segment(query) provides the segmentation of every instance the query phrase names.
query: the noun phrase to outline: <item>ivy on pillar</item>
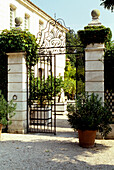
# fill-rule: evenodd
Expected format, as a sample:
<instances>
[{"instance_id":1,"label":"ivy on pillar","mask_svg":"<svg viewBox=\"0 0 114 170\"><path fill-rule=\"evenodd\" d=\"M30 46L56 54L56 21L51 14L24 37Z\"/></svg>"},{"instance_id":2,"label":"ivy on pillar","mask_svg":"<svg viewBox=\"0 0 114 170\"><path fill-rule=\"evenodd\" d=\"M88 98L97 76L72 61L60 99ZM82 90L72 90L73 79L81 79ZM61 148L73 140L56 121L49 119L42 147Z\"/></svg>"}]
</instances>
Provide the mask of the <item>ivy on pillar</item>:
<instances>
[{"instance_id":1,"label":"ivy on pillar","mask_svg":"<svg viewBox=\"0 0 114 170\"><path fill-rule=\"evenodd\" d=\"M101 97L102 97L102 102L104 102L104 54L105 46L107 46L108 45L110 41L112 36L110 28L105 28L107 27L103 26L99 20L100 12L99 10L93 10L91 13L92 17L92 21L87 25L89 26L84 27L84 30L77 31L82 42L85 47L85 91L91 94L93 92L97 94Z\"/></svg>"}]
</instances>

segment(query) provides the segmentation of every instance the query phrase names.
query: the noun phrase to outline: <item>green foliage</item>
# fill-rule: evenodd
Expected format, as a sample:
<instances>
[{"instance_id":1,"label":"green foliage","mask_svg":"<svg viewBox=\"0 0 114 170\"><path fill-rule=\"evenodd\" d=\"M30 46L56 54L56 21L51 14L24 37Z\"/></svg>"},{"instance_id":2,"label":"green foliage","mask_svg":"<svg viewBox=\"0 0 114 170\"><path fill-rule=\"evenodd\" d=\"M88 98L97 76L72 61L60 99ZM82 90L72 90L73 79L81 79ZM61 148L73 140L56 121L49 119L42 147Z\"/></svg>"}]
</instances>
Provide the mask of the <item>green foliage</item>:
<instances>
[{"instance_id":1,"label":"green foliage","mask_svg":"<svg viewBox=\"0 0 114 170\"><path fill-rule=\"evenodd\" d=\"M63 87L65 94L68 98L69 99L74 99L76 92L76 88L77 88L77 92L78 93L82 93L80 92L84 91L84 79L83 81L84 73L84 67L78 67L77 74L77 79L78 87L77 87L76 86L76 67L72 67L71 63L69 61L66 65L64 76L64 87Z\"/></svg>"},{"instance_id":2,"label":"green foliage","mask_svg":"<svg viewBox=\"0 0 114 170\"><path fill-rule=\"evenodd\" d=\"M114 5L114 0L100 0L103 1L100 5L103 5L104 7L105 8L112 11L113 13Z\"/></svg>"},{"instance_id":3,"label":"green foliage","mask_svg":"<svg viewBox=\"0 0 114 170\"><path fill-rule=\"evenodd\" d=\"M85 30L79 30L78 32L80 39L82 43L85 47L90 44L93 43L91 44L98 43L105 43L105 44L107 47L110 43L112 37L112 33L110 29L111 28L107 28L103 26L87 26L83 29Z\"/></svg>"},{"instance_id":4,"label":"green foliage","mask_svg":"<svg viewBox=\"0 0 114 170\"><path fill-rule=\"evenodd\" d=\"M85 94L82 96L80 97L79 95L78 97L75 105L70 104L67 108L68 112L68 120L71 125L71 127L75 129L76 130L99 130L100 133L104 136L106 136L111 130L110 124L112 119L112 114L109 110L109 109L106 104L103 107L101 100L103 100L93 93L91 95Z\"/></svg>"},{"instance_id":5,"label":"green foliage","mask_svg":"<svg viewBox=\"0 0 114 170\"><path fill-rule=\"evenodd\" d=\"M80 56L81 57L85 56L84 55L84 49L82 45L78 35L73 31L75 30L70 30L66 35L66 50L67 54L66 57L70 59L71 64L74 68L76 65L76 58Z\"/></svg>"},{"instance_id":6,"label":"green foliage","mask_svg":"<svg viewBox=\"0 0 114 170\"><path fill-rule=\"evenodd\" d=\"M16 103L13 103L13 100L9 101L9 103L7 102L1 92L0 90L0 124L7 125L7 124L11 124L11 120L10 119L15 115L14 111L16 110ZM9 117L9 121L8 119Z\"/></svg>"},{"instance_id":7,"label":"green foliage","mask_svg":"<svg viewBox=\"0 0 114 170\"><path fill-rule=\"evenodd\" d=\"M67 50L66 48L67 52L67 53L71 54L69 53L74 53L75 49L76 51L76 45L78 47L79 46L80 47L80 51L83 52L83 50L81 42L79 39L78 35L75 33L73 29L71 30L68 32L67 31L66 38L66 42Z\"/></svg>"},{"instance_id":8,"label":"green foliage","mask_svg":"<svg viewBox=\"0 0 114 170\"><path fill-rule=\"evenodd\" d=\"M28 65L30 64L34 65L35 64L37 59L36 55L37 49L38 46L36 40L37 42L37 40L34 35L29 32L23 31L19 29L13 29L11 30L3 30L1 34L0 35L0 55L4 57L5 54L9 52L26 52L26 61Z\"/></svg>"},{"instance_id":9,"label":"green foliage","mask_svg":"<svg viewBox=\"0 0 114 170\"><path fill-rule=\"evenodd\" d=\"M37 44L35 36L33 35L29 32L24 31L17 29L13 29L11 30L3 30L1 34L0 35L0 89L2 90L2 94L3 92L5 98L7 98L7 71L8 73L7 66L7 58L6 53L13 52L26 52L26 61L28 65L33 65L35 64L37 60L37 56L36 54L38 45Z\"/></svg>"},{"instance_id":10,"label":"green foliage","mask_svg":"<svg viewBox=\"0 0 114 170\"><path fill-rule=\"evenodd\" d=\"M63 87L63 82L62 77L56 78L55 78L52 76L47 76L49 77L45 80L44 78L40 79L41 78L34 78L33 74L32 76L31 74L31 79L29 85L30 83L29 87L30 85L30 98L34 103L34 100L41 104L45 104L43 103L48 102L52 100L53 98L54 97L60 92L62 87Z\"/></svg>"},{"instance_id":11,"label":"green foliage","mask_svg":"<svg viewBox=\"0 0 114 170\"><path fill-rule=\"evenodd\" d=\"M104 73L105 91L108 90L112 91L113 93L114 91L114 83L113 79L114 75L114 44L112 41L111 44L110 48L106 49L104 57L104 69L105 67Z\"/></svg>"},{"instance_id":12,"label":"green foliage","mask_svg":"<svg viewBox=\"0 0 114 170\"><path fill-rule=\"evenodd\" d=\"M66 49L67 53L66 57L71 60L66 65L64 77L64 87L65 95L70 99L74 99L74 97L76 93L76 88L78 93L81 93L83 88L84 88L84 80L85 82L84 73L84 55L84 48L80 40L78 35L73 31L75 30L70 30L66 35ZM77 79L78 87L76 87L76 79ZM77 71L77 75L76 76L76 71ZM76 69L77 67L77 70Z\"/></svg>"},{"instance_id":13,"label":"green foliage","mask_svg":"<svg viewBox=\"0 0 114 170\"><path fill-rule=\"evenodd\" d=\"M66 96L68 96L68 100L70 97L70 99L74 99L74 97L76 93L76 68L73 68L70 63L71 62L67 63L66 68L66 70L64 74L64 87L63 88Z\"/></svg>"},{"instance_id":14,"label":"green foliage","mask_svg":"<svg viewBox=\"0 0 114 170\"><path fill-rule=\"evenodd\" d=\"M1 56L0 54L0 89L1 89L3 94L4 94L5 99L7 99L7 73L8 75L7 66L7 56Z\"/></svg>"}]
</instances>

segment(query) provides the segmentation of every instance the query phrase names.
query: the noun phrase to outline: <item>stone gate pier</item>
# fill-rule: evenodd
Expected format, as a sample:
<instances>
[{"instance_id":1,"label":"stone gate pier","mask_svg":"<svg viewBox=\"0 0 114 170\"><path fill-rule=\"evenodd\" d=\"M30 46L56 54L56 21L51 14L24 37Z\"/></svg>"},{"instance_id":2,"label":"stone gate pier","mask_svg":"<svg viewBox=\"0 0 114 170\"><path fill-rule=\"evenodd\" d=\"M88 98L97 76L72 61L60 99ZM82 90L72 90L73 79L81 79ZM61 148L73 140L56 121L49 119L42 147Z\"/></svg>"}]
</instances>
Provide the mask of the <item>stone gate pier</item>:
<instances>
[{"instance_id":1,"label":"stone gate pier","mask_svg":"<svg viewBox=\"0 0 114 170\"><path fill-rule=\"evenodd\" d=\"M95 44L90 44L86 46L85 51L85 91L89 93L90 95L93 92L99 95L99 97L102 97L102 101L104 104L104 55L105 45L102 43L93 43ZM91 14L92 16L92 21L87 25L90 26L100 26L101 24L99 20L100 12L97 10L93 10ZM114 124L112 124L112 132L109 133L107 137L108 138L114 138ZM97 138L99 138L101 137L97 132Z\"/></svg>"},{"instance_id":2,"label":"stone gate pier","mask_svg":"<svg viewBox=\"0 0 114 170\"><path fill-rule=\"evenodd\" d=\"M12 124L8 126L8 132L13 133L22 133L22 134L27 132L27 76L26 63L25 58L26 54L22 52L18 52L20 53L7 53L8 57L8 101L12 99L17 103L16 114L12 119Z\"/></svg>"}]
</instances>

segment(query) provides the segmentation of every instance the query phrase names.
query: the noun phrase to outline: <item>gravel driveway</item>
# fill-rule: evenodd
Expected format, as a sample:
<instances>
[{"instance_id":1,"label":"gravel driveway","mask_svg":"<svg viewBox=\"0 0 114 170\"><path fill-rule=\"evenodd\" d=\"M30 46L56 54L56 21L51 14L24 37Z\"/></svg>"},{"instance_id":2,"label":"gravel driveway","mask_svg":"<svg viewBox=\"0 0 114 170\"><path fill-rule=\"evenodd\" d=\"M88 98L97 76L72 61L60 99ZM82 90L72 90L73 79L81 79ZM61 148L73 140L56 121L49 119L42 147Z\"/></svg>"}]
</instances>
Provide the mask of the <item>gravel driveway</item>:
<instances>
[{"instance_id":1,"label":"gravel driveway","mask_svg":"<svg viewBox=\"0 0 114 170\"><path fill-rule=\"evenodd\" d=\"M114 140L96 140L96 145L95 147L90 149L82 148L78 145L78 141L77 134L73 132L71 128L64 126L66 127L58 127L57 130L57 135L55 136L52 134L24 134L26 135L18 134L8 134L3 133L1 137L0 146L0 170L114 170Z\"/></svg>"}]
</instances>

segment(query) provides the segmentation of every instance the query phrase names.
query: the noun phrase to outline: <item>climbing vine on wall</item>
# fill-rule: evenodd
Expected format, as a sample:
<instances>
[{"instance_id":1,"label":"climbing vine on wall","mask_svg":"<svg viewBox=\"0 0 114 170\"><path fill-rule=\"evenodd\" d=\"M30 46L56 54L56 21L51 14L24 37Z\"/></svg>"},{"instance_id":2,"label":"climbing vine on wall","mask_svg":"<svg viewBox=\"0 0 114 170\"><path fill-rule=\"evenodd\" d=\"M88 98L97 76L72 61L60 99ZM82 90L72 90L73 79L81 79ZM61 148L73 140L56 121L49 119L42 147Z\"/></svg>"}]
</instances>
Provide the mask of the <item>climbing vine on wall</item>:
<instances>
[{"instance_id":1,"label":"climbing vine on wall","mask_svg":"<svg viewBox=\"0 0 114 170\"><path fill-rule=\"evenodd\" d=\"M34 35L29 32L23 31L19 29L5 30L7 29L3 30L1 34L0 35L0 88L6 99L7 99L7 58L6 53L13 52L26 52L26 61L27 65L35 65L35 64L37 60L37 49L38 47L37 40Z\"/></svg>"},{"instance_id":2,"label":"climbing vine on wall","mask_svg":"<svg viewBox=\"0 0 114 170\"><path fill-rule=\"evenodd\" d=\"M36 62L37 58L36 54L38 46L37 41L37 40L34 35L29 32L23 31L19 29L14 29L10 30L3 30L1 34L0 35L0 54L4 55L9 52L26 52L26 60L27 64L33 64L33 66Z\"/></svg>"}]
</instances>

